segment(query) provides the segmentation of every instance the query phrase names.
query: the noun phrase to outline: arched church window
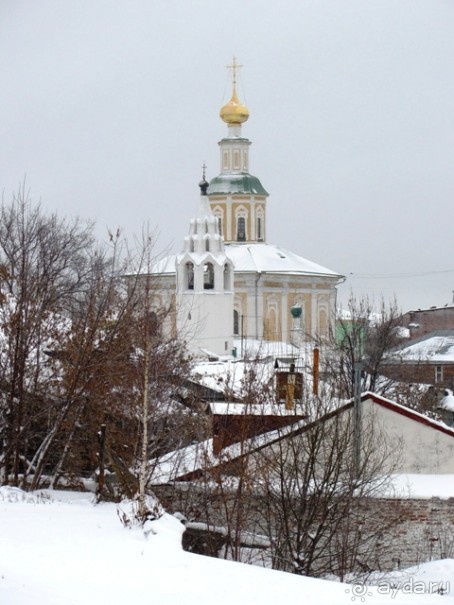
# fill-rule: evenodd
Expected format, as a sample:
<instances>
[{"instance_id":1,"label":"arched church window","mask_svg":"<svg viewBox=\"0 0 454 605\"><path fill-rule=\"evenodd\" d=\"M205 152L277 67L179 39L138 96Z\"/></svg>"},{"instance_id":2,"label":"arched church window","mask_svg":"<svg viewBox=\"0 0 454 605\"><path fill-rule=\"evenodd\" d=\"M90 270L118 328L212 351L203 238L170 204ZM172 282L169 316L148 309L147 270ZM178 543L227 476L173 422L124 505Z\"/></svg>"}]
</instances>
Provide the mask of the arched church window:
<instances>
[{"instance_id":1,"label":"arched church window","mask_svg":"<svg viewBox=\"0 0 454 605\"><path fill-rule=\"evenodd\" d=\"M212 263L209 262L204 265L204 289L214 289L214 268Z\"/></svg>"},{"instance_id":2,"label":"arched church window","mask_svg":"<svg viewBox=\"0 0 454 605\"><path fill-rule=\"evenodd\" d=\"M240 318L238 310L234 310L233 313L233 331L234 335L239 335L240 333Z\"/></svg>"},{"instance_id":3,"label":"arched church window","mask_svg":"<svg viewBox=\"0 0 454 605\"><path fill-rule=\"evenodd\" d=\"M208 252L210 251L210 241L209 237L205 237L205 251Z\"/></svg>"},{"instance_id":4,"label":"arched church window","mask_svg":"<svg viewBox=\"0 0 454 605\"><path fill-rule=\"evenodd\" d=\"M257 218L257 240L261 241L263 240L262 223L262 218L263 217L259 216Z\"/></svg>"},{"instance_id":5,"label":"arched church window","mask_svg":"<svg viewBox=\"0 0 454 605\"><path fill-rule=\"evenodd\" d=\"M328 333L328 318L326 309L321 309L319 312L319 333L320 337L326 337Z\"/></svg>"},{"instance_id":6,"label":"arched church window","mask_svg":"<svg viewBox=\"0 0 454 605\"><path fill-rule=\"evenodd\" d=\"M246 241L246 221L245 217L241 216L237 218L237 241Z\"/></svg>"},{"instance_id":7,"label":"arched church window","mask_svg":"<svg viewBox=\"0 0 454 605\"><path fill-rule=\"evenodd\" d=\"M277 310L274 306L270 308L269 307L268 311L265 324L265 333L266 339L271 341L278 340L278 335L277 314Z\"/></svg>"},{"instance_id":8,"label":"arched church window","mask_svg":"<svg viewBox=\"0 0 454 605\"><path fill-rule=\"evenodd\" d=\"M219 235L223 236L223 226L224 212L222 207L218 205L216 205L213 209L213 213L215 217L216 221L216 225L217 231Z\"/></svg>"},{"instance_id":9,"label":"arched church window","mask_svg":"<svg viewBox=\"0 0 454 605\"><path fill-rule=\"evenodd\" d=\"M267 301L266 309L264 317L264 339L272 341L279 340L280 336L279 323L280 319L279 308L279 301L274 297Z\"/></svg>"},{"instance_id":10,"label":"arched church window","mask_svg":"<svg viewBox=\"0 0 454 605\"><path fill-rule=\"evenodd\" d=\"M186 279L187 289L192 290L194 289L194 266L192 262L187 262L186 265Z\"/></svg>"},{"instance_id":11,"label":"arched church window","mask_svg":"<svg viewBox=\"0 0 454 605\"><path fill-rule=\"evenodd\" d=\"M257 207L256 216L256 238L259 242L264 240L264 211L262 206Z\"/></svg>"},{"instance_id":12,"label":"arched church window","mask_svg":"<svg viewBox=\"0 0 454 605\"><path fill-rule=\"evenodd\" d=\"M148 315L148 320L149 332L152 337L161 335L160 334L160 327L157 313L153 311L151 311Z\"/></svg>"}]
</instances>

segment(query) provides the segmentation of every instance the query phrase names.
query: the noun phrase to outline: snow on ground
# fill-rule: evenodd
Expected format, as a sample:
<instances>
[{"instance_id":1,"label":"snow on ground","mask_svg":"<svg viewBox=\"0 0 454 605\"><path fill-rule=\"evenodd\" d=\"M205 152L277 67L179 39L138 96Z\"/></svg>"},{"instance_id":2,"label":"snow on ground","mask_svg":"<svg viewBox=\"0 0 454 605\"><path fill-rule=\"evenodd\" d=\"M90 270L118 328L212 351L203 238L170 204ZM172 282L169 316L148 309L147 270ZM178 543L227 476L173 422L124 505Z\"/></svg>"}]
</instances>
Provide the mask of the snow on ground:
<instances>
[{"instance_id":1,"label":"snow on ground","mask_svg":"<svg viewBox=\"0 0 454 605\"><path fill-rule=\"evenodd\" d=\"M387 603L399 604L446 605L454 602L454 560L434 562L413 571L413 584L408 584L409 573L405 575L408 594L391 594L392 586L382 578L382 585L344 584L302 577L183 552L180 547L182 526L175 518L166 515L153 525L155 531L146 538L139 529L125 529L118 519L116 504L94 505L90 494L75 494L68 492L42 492L44 496L24 494L18 490L2 487L0 493L0 605L114 605L209 605L255 604L304 603L341 605L354 602ZM444 596L436 594L417 594L430 580L453 584Z\"/></svg>"},{"instance_id":2,"label":"snow on ground","mask_svg":"<svg viewBox=\"0 0 454 605\"><path fill-rule=\"evenodd\" d=\"M388 497L403 498L426 499L434 497L443 499L454 498L454 475L450 474L397 474L392 476L390 481L386 487L386 493L380 494Z\"/></svg>"}]
</instances>

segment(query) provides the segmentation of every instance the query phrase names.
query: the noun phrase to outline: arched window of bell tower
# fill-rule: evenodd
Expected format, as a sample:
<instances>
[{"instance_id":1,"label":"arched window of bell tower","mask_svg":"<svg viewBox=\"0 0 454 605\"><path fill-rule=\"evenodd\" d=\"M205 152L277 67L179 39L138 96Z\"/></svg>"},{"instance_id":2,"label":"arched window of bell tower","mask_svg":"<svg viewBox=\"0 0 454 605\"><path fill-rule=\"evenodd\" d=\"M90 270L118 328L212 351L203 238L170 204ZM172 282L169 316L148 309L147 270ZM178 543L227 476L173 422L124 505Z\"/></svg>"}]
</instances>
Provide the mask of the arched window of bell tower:
<instances>
[{"instance_id":1,"label":"arched window of bell tower","mask_svg":"<svg viewBox=\"0 0 454 605\"><path fill-rule=\"evenodd\" d=\"M231 283L231 268L227 262L224 266L224 290L229 292L232 288Z\"/></svg>"},{"instance_id":2,"label":"arched window of bell tower","mask_svg":"<svg viewBox=\"0 0 454 605\"><path fill-rule=\"evenodd\" d=\"M205 264L203 269L204 273L203 272L204 278L204 289L214 289L214 268L212 263L210 262L209 262Z\"/></svg>"},{"instance_id":3,"label":"arched window of bell tower","mask_svg":"<svg viewBox=\"0 0 454 605\"><path fill-rule=\"evenodd\" d=\"M194 288L194 266L192 262L187 262L185 267L186 269L186 289L191 290L195 289Z\"/></svg>"}]
</instances>

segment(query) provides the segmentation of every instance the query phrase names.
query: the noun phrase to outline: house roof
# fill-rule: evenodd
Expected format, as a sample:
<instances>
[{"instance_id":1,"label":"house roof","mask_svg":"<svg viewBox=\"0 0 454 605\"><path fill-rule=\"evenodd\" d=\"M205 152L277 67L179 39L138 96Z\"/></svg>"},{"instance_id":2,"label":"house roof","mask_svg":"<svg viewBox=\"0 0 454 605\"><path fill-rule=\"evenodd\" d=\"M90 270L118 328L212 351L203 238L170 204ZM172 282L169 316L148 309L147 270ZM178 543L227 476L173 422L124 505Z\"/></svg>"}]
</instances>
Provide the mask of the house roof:
<instances>
[{"instance_id":1,"label":"house roof","mask_svg":"<svg viewBox=\"0 0 454 605\"><path fill-rule=\"evenodd\" d=\"M209 402L209 408L212 414L216 416L294 416L296 421L306 415L300 405L297 405L295 409L286 409L284 404L280 403L258 404L247 404L239 402Z\"/></svg>"},{"instance_id":2,"label":"house roof","mask_svg":"<svg viewBox=\"0 0 454 605\"><path fill-rule=\"evenodd\" d=\"M353 408L355 400L351 399L336 409L309 423L304 420L300 420L284 428L271 431L238 443L233 444L223 449L220 456L216 457L213 452L212 439L168 454L157 463L157 483L189 480L202 476L207 468L216 468L255 452L286 439L300 435L319 423L323 422ZM379 406L383 407L414 421L454 438L454 430L443 423L428 417L402 405L371 392L364 392L361 397L362 402L369 400Z\"/></svg>"},{"instance_id":3,"label":"house roof","mask_svg":"<svg viewBox=\"0 0 454 605\"><path fill-rule=\"evenodd\" d=\"M400 361L412 363L422 362L435 364L454 363L454 330L438 330L423 336L409 343L397 347L390 352L390 358L387 362L391 362L391 358L398 357Z\"/></svg>"},{"instance_id":4,"label":"house roof","mask_svg":"<svg viewBox=\"0 0 454 605\"><path fill-rule=\"evenodd\" d=\"M450 436L454 438L454 428L450 428L442 422L436 420L400 404L371 392L366 392L361 396L362 401L370 399L376 404L400 414L406 417ZM345 407L353 407L354 401L352 398Z\"/></svg>"}]
</instances>

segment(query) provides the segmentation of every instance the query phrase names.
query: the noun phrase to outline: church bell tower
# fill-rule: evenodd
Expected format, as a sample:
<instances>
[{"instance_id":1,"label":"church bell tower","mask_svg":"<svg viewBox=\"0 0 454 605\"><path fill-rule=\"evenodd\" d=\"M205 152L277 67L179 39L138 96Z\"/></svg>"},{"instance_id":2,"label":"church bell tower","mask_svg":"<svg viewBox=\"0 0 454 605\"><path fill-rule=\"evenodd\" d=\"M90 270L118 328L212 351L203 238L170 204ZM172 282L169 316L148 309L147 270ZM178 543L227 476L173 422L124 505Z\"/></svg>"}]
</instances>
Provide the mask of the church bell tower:
<instances>
[{"instance_id":1,"label":"church bell tower","mask_svg":"<svg viewBox=\"0 0 454 605\"><path fill-rule=\"evenodd\" d=\"M208 189L208 196L211 208L217 222L225 243L251 243L266 242L266 205L268 194L258 178L249 173L249 149L251 142L242 136L241 128L243 123L249 118L249 109L238 99L237 90L237 75L240 68L234 57L232 64L228 66L232 73L232 96L228 103L223 106L220 111L220 117L227 125L227 136L219 141L220 153L220 174L211 180Z\"/></svg>"},{"instance_id":2,"label":"church bell tower","mask_svg":"<svg viewBox=\"0 0 454 605\"><path fill-rule=\"evenodd\" d=\"M221 356L231 354L233 347L233 264L225 255L223 239L219 231L219 222L212 213L207 195L208 184L204 172L202 180L199 185L201 192L197 216L191 220L189 232L184 241L184 250L176 259L177 297L177 330L190 343L193 350L201 350Z\"/></svg>"}]
</instances>

